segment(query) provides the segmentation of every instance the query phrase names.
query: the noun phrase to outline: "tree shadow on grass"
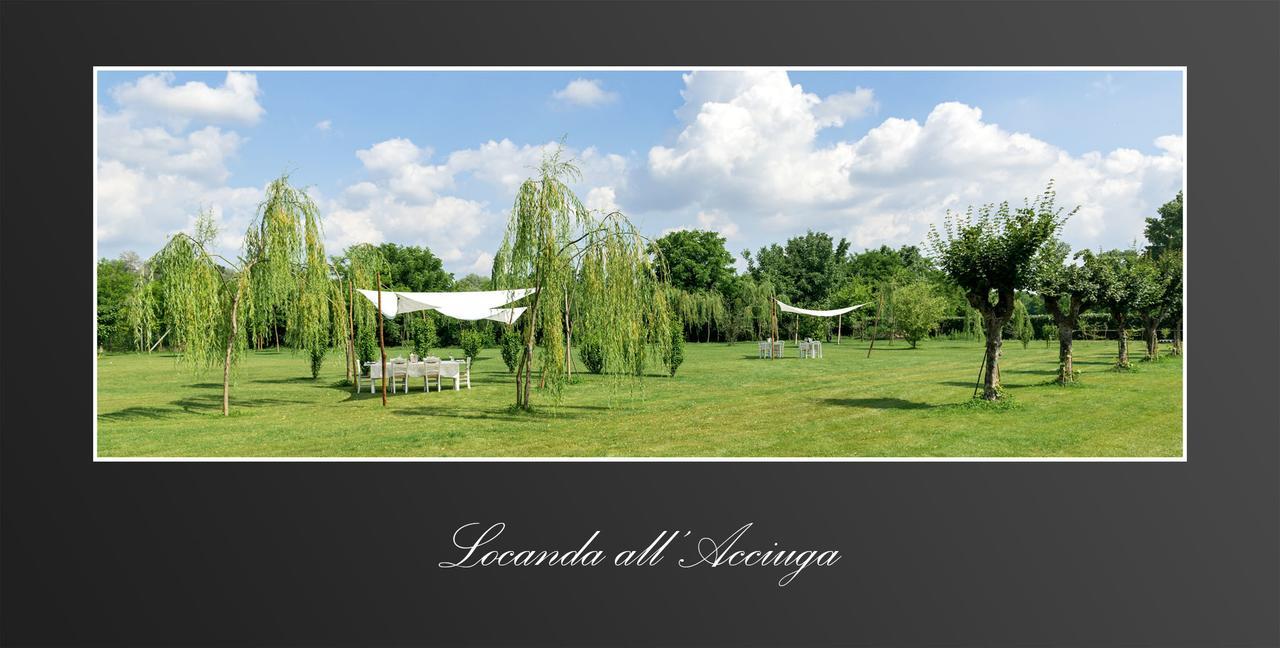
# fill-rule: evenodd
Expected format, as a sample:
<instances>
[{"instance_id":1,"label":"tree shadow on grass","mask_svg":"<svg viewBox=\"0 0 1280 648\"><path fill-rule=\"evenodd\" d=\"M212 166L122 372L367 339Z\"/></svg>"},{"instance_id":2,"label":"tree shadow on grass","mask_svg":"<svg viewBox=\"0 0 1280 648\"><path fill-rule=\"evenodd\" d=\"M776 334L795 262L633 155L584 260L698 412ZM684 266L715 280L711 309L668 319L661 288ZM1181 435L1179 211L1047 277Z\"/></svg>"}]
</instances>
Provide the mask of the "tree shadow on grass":
<instances>
[{"instance_id":1,"label":"tree shadow on grass","mask_svg":"<svg viewBox=\"0 0 1280 648\"><path fill-rule=\"evenodd\" d=\"M936 406L925 403L920 403L892 397L885 397L881 398L830 398L822 399L821 404L870 409L900 409L909 410L930 409Z\"/></svg>"},{"instance_id":2,"label":"tree shadow on grass","mask_svg":"<svg viewBox=\"0 0 1280 648\"><path fill-rule=\"evenodd\" d=\"M305 377L298 377L274 379L260 379L249 381L253 383L264 384L296 384L309 383L318 386L329 386L329 384L316 379Z\"/></svg>"},{"instance_id":3,"label":"tree shadow on grass","mask_svg":"<svg viewBox=\"0 0 1280 648\"><path fill-rule=\"evenodd\" d=\"M120 410L99 414L99 420L108 421L123 421L144 419L155 420L170 418L186 414L199 414L220 413L222 401L220 396L193 396L168 402L168 407L138 406L130 407ZM304 404L308 401L270 398L239 398L233 397L230 402L231 409L248 408L292 404Z\"/></svg>"},{"instance_id":4,"label":"tree shadow on grass","mask_svg":"<svg viewBox=\"0 0 1280 648\"><path fill-rule=\"evenodd\" d=\"M971 389L975 388L975 382L951 381L944 381L937 384L948 386L963 387ZM1011 383L1001 381L1001 387L1008 389L1014 389L1032 386L1031 384ZM1019 373L1009 371L1001 370L1001 374L1012 373ZM1027 372L1030 373L1044 373L1042 372ZM978 389L982 388L979 384Z\"/></svg>"},{"instance_id":5,"label":"tree shadow on grass","mask_svg":"<svg viewBox=\"0 0 1280 648\"><path fill-rule=\"evenodd\" d=\"M140 420L157 420L169 418L181 413L171 408L134 406L112 412L99 414L97 419L110 422Z\"/></svg>"},{"instance_id":6,"label":"tree shadow on grass","mask_svg":"<svg viewBox=\"0 0 1280 648\"><path fill-rule=\"evenodd\" d=\"M480 421L484 420L523 423L534 421L545 421L564 420L581 418L581 415L563 412L563 408L542 408L533 412L515 413L506 410L490 411L473 411L445 410L427 407L394 410L392 413L398 416L420 416L443 417L465 420Z\"/></svg>"}]
</instances>

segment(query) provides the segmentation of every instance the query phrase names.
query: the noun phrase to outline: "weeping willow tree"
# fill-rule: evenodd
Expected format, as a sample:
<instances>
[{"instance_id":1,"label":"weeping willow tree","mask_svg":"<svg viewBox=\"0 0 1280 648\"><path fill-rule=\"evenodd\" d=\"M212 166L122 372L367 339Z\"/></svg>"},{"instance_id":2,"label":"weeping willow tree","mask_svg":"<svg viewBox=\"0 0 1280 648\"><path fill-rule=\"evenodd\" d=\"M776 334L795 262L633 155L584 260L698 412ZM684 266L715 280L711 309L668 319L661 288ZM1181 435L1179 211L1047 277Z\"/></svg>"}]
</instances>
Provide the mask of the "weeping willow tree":
<instances>
[{"instance_id":1,"label":"weeping willow tree","mask_svg":"<svg viewBox=\"0 0 1280 648\"><path fill-rule=\"evenodd\" d=\"M346 289L349 302L347 306L348 316L347 329L342 336L348 340L348 376L358 391L362 372L362 362L372 360L377 347L376 334L378 313L374 304L367 299L355 296L355 286L375 286L380 273L387 274L390 266L377 246L366 243L348 247L341 260L347 283Z\"/></svg>"},{"instance_id":2,"label":"weeping willow tree","mask_svg":"<svg viewBox=\"0 0 1280 648\"><path fill-rule=\"evenodd\" d=\"M208 370L221 360L223 371L222 414L229 414L231 370L245 350L248 335L283 313L296 342L310 354L322 353L330 338L330 312L334 290L324 254L318 209L306 193L290 185L285 175L268 185L265 198L245 235L242 254L235 263L209 250L217 231L208 212L198 217L194 233L174 234L148 265L165 307L165 318L181 360L197 370Z\"/></svg>"},{"instance_id":3,"label":"weeping willow tree","mask_svg":"<svg viewBox=\"0 0 1280 648\"><path fill-rule=\"evenodd\" d=\"M567 309L572 306L576 315L571 328L575 340L598 349L607 373L641 374L647 354L660 357L670 344L667 300L659 299L661 287L647 251L647 243L620 211L597 217L584 207L567 183L580 179L579 169L558 150L544 157L534 178L527 179L518 190L506 234L494 262L493 283L500 288L534 287L527 311L518 324L523 345L516 369L516 407L529 409L535 366L540 384L557 399L567 379Z\"/></svg>"}]
</instances>

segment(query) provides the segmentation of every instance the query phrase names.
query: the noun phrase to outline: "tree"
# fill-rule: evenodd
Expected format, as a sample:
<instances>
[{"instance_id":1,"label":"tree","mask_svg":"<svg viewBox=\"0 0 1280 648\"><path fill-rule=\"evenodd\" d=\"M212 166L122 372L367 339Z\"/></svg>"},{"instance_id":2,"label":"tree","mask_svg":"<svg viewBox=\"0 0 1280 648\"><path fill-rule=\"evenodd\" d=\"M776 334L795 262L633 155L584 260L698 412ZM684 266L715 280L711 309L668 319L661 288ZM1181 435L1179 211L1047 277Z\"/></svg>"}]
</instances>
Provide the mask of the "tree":
<instances>
[{"instance_id":1,"label":"tree","mask_svg":"<svg viewBox=\"0 0 1280 648\"><path fill-rule=\"evenodd\" d=\"M664 363L669 370L672 377L674 377L679 367L684 362L684 341L683 326L678 317L673 317L670 323L670 345L665 354L664 359Z\"/></svg>"},{"instance_id":2,"label":"tree","mask_svg":"<svg viewBox=\"0 0 1280 648\"><path fill-rule=\"evenodd\" d=\"M1027 348L1034 335L1034 328L1031 323L1027 308L1024 302L1021 299L1015 300L1014 310L1011 321L1011 324L1014 337L1022 343L1024 349Z\"/></svg>"},{"instance_id":3,"label":"tree","mask_svg":"<svg viewBox=\"0 0 1280 648\"><path fill-rule=\"evenodd\" d=\"M1139 275L1144 271L1139 266L1139 255L1133 250L1113 250L1096 255L1085 256L1086 265L1091 268L1098 283L1098 305L1109 313L1118 329L1116 368L1128 369L1130 365L1128 353L1128 319L1139 300L1142 279Z\"/></svg>"},{"instance_id":4,"label":"tree","mask_svg":"<svg viewBox=\"0 0 1280 648\"><path fill-rule=\"evenodd\" d=\"M1056 381L1063 386L1076 381L1076 374L1073 364L1073 337L1079 326L1080 313L1092 307L1099 295L1099 286L1095 276L1093 264L1078 262L1083 258L1087 258L1090 253L1086 250L1076 255L1077 263L1073 264L1066 261L1071 249L1065 243L1054 241L1044 247L1037 257L1034 288L1042 297L1046 309L1054 321L1054 328L1059 340L1059 369Z\"/></svg>"},{"instance_id":5,"label":"tree","mask_svg":"<svg viewBox=\"0 0 1280 648\"><path fill-rule=\"evenodd\" d=\"M1157 332L1159 325L1169 317L1181 312L1183 282L1182 271L1182 256L1179 250L1167 250L1162 256L1156 258L1146 255L1140 257L1135 269L1135 300L1133 309L1143 326L1144 340L1146 344L1146 359L1150 361L1158 360L1158 337Z\"/></svg>"},{"instance_id":6,"label":"tree","mask_svg":"<svg viewBox=\"0 0 1280 648\"><path fill-rule=\"evenodd\" d=\"M217 230L209 213L200 215L193 234L174 234L148 265L159 282L174 345L181 350L183 361L198 369L211 367L221 355L223 367L222 414L229 415L231 369L245 348L246 331L255 322L283 311L296 330L296 338L309 352L330 329L330 300L341 294L329 280L320 232L320 214L308 194L291 186L284 175L268 185L265 198L245 236L242 253L236 264L208 250Z\"/></svg>"},{"instance_id":7,"label":"tree","mask_svg":"<svg viewBox=\"0 0 1280 648\"><path fill-rule=\"evenodd\" d=\"M725 238L717 232L701 230L682 230L671 232L656 240L653 245L656 252L660 254L663 262L657 265L661 277L673 286L689 292L708 291L725 292L734 274L732 256L725 247Z\"/></svg>"},{"instance_id":8,"label":"tree","mask_svg":"<svg viewBox=\"0 0 1280 648\"><path fill-rule=\"evenodd\" d=\"M897 289L895 295L895 319L897 328L907 342L915 349L920 341L936 328L939 321L945 313L945 300L935 295L931 285L923 281L917 281Z\"/></svg>"},{"instance_id":9,"label":"tree","mask_svg":"<svg viewBox=\"0 0 1280 648\"><path fill-rule=\"evenodd\" d=\"M809 231L805 235L789 239L784 247L774 244L766 248L761 248L754 257L747 255L749 271L757 281L768 280L773 284L779 296L795 305L803 307L815 307L824 303L832 286L839 284L844 271L844 262L850 245L843 239L836 243L827 233Z\"/></svg>"},{"instance_id":10,"label":"tree","mask_svg":"<svg viewBox=\"0 0 1280 648\"><path fill-rule=\"evenodd\" d=\"M1148 241L1147 253L1154 258L1159 258L1167 251L1180 251L1183 246L1183 192L1179 191L1175 198L1158 208L1156 217L1146 218L1145 235Z\"/></svg>"},{"instance_id":11,"label":"tree","mask_svg":"<svg viewBox=\"0 0 1280 648\"><path fill-rule=\"evenodd\" d=\"M1001 397L998 365L1002 341L1002 329L1012 314L1017 290L1024 289L1030 284L1034 258L1042 246L1058 232L1066 218L1060 209L1056 207L1052 181L1043 194L1018 209L1010 209L1008 202L968 210L963 214L947 213L942 233L935 227L930 228L929 239L938 266L964 290L969 303L981 313L986 334L985 368L983 398L996 401Z\"/></svg>"},{"instance_id":12,"label":"tree","mask_svg":"<svg viewBox=\"0 0 1280 648\"><path fill-rule=\"evenodd\" d=\"M109 350L120 350L128 348L132 337L128 317L129 299L139 278L138 271L123 254L118 260L101 259L97 265L96 319L98 347Z\"/></svg>"},{"instance_id":13,"label":"tree","mask_svg":"<svg viewBox=\"0 0 1280 648\"><path fill-rule=\"evenodd\" d=\"M384 243L376 247L385 263L383 275L383 285L392 290L401 290L417 292L446 291L450 289L453 283L453 275L443 270L443 261L426 247L410 246L402 246L392 243Z\"/></svg>"},{"instance_id":14,"label":"tree","mask_svg":"<svg viewBox=\"0 0 1280 648\"><path fill-rule=\"evenodd\" d=\"M585 345L599 345L605 370L615 373L640 374L647 353L661 358L670 344L669 325L670 316L646 241L619 211L596 218L584 206L566 183L580 179L579 169L558 150L543 157L536 177L524 181L519 187L504 239L494 262L494 284L502 288L531 287L536 289L520 322L524 344L516 372L516 407L529 409L535 361L539 361L540 382L557 398L566 380L567 357L565 317L569 293L576 280L580 315L574 325L574 334ZM535 343L542 349L535 359Z\"/></svg>"}]
</instances>

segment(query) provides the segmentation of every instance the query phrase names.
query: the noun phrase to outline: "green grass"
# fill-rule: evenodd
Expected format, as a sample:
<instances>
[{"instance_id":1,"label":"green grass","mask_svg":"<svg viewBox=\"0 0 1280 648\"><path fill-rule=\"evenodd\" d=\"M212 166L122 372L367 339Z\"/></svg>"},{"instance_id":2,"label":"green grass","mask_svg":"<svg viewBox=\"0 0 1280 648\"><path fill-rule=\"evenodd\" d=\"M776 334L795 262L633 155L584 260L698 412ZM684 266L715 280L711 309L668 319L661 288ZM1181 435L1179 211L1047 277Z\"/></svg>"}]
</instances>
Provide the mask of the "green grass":
<instances>
[{"instance_id":1,"label":"green grass","mask_svg":"<svg viewBox=\"0 0 1280 648\"><path fill-rule=\"evenodd\" d=\"M386 409L379 396L342 386L343 356L331 353L318 380L311 380L305 356L286 352L254 352L241 364L232 393L232 416L221 417L221 371L195 377L169 354L105 355L98 360L98 440L100 457L183 456L210 457L271 456L693 457L708 456L769 457L802 456L845 457L1169 457L1182 455L1182 361L1167 357L1156 363L1135 362L1132 372L1113 372L1114 342L1079 342L1075 350L1083 384L1068 389L1049 384L1056 370L1056 346L1007 344L1000 364L1010 403L998 407L970 402L982 354L979 342L926 341L915 351L903 343L879 344L868 359L865 342L827 343L823 360L757 360L755 343L686 345L686 361L675 378L654 375L636 383L577 373L558 406L536 393L534 413L513 412L514 382L494 348L484 350L473 370L473 390L428 392L389 395Z\"/></svg>"}]
</instances>

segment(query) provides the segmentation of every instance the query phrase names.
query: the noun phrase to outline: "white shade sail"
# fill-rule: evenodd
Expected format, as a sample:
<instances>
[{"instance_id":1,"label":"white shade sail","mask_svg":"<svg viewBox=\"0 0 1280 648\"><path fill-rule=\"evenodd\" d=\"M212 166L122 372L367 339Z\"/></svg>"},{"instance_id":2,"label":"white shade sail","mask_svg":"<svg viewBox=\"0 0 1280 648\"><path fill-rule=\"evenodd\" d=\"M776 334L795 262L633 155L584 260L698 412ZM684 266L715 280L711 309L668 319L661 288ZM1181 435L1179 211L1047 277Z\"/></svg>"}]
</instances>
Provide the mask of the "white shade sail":
<instances>
[{"instance_id":1,"label":"white shade sail","mask_svg":"<svg viewBox=\"0 0 1280 648\"><path fill-rule=\"evenodd\" d=\"M869 304L870 302L853 306L838 309L828 310L813 310L800 308L783 303L779 300L775 300L782 311L814 316L821 317L832 317L844 314L858 309Z\"/></svg>"},{"instance_id":2,"label":"white shade sail","mask_svg":"<svg viewBox=\"0 0 1280 648\"><path fill-rule=\"evenodd\" d=\"M472 321L485 319L513 323L524 311L526 307L506 308L502 307L535 292L533 288L504 290L459 292L426 292L382 291L382 314L387 317L394 317L399 314L424 310L435 310L453 318ZM361 289L358 291L374 304L378 303L378 291Z\"/></svg>"}]
</instances>

